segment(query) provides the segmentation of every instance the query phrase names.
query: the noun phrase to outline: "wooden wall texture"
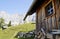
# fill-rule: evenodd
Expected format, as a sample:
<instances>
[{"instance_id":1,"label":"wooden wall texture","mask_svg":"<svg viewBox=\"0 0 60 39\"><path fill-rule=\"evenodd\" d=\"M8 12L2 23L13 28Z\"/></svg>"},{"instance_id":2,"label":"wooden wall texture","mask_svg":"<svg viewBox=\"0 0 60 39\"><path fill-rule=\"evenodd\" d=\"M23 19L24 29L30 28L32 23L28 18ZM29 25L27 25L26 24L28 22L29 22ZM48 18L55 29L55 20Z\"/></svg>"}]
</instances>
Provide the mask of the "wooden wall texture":
<instances>
[{"instance_id":1,"label":"wooden wall texture","mask_svg":"<svg viewBox=\"0 0 60 39\"><path fill-rule=\"evenodd\" d=\"M38 32L42 26L44 28L48 31L54 29L58 29L60 26L59 17L60 19L60 0L48 0L44 2L36 11L36 28ZM47 17L46 16L45 7L51 2L52 2L53 8L53 14Z\"/></svg>"}]
</instances>

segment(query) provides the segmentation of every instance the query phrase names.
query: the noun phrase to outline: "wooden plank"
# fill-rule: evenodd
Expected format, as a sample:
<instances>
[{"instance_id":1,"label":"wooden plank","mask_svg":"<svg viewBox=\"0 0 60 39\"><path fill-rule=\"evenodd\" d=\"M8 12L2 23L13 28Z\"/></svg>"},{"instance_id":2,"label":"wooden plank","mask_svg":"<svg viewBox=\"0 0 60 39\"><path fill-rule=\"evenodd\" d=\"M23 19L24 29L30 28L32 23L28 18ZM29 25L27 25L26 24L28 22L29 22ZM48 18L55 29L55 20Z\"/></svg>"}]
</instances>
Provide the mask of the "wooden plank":
<instances>
[{"instance_id":1,"label":"wooden plank","mask_svg":"<svg viewBox=\"0 0 60 39\"><path fill-rule=\"evenodd\" d=\"M36 34L38 31L38 12L36 10Z\"/></svg>"},{"instance_id":2,"label":"wooden plank","mask_svg":"<svg viewBox=\"0 0 60 39\"><path fill-rule=\"evenodd\" d=\"M55 8L56 16L57 24L57 28L59 28L59 14L60 16L59 9L59 0L55 0Z\"/></svg>"},{"instance_id":3,"label":"wooden plank","mask_svg":"<svg viewBox=\"0 0 60 39\"><path fill-rule=\"evenodd\" d=\"M56 21L55 16L56 15L52 16L52 25L53 29L56 29Z\"/></svg>"}]
</instances>

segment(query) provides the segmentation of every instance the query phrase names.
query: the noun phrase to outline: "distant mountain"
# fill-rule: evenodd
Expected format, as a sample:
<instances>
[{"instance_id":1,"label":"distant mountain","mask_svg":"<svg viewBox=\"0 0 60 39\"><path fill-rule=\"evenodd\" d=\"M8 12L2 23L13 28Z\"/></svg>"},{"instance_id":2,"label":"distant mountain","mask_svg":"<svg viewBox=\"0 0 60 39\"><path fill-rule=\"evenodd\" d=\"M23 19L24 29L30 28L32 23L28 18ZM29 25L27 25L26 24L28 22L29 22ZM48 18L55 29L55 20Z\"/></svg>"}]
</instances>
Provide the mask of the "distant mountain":
<instances>
[{"instance_id":1,"label":"distant mountain","mask_svg":"<svg viewBox=\"0 0 60 39\"><path fill-rule=\"evenodd\" d=\"M13 26L25 23L34 22L35 22L35 14L32 15L27 17L27 18L24 22L23 20L26 14L27 13L21 14L16 13L11 15L12 14L9 14L5 11L0 11L0 18L3 18L4 19L6 24L10 23L8 22L11 21L11 23Z\"/></svg>"}]
</instances>

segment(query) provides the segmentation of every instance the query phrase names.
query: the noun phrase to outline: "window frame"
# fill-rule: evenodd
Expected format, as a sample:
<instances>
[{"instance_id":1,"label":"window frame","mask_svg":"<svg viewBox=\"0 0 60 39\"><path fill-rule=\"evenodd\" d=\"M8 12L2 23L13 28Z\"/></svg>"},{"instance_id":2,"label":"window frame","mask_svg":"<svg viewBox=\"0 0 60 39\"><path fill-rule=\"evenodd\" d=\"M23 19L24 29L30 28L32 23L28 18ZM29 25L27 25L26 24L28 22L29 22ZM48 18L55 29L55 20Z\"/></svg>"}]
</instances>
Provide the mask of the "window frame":
<instances>
[{"instance_id":1,"label":"window frame","mask_svg":"<svg viewBox=\"0 0 60 39\"><path fill-rule=\"evenodd\" d=\"M45 8L45 13L46 17L50 16L54 13L54 9L53 6L54 8L52 1L46 5ZM53 10L51 14L48 14L48 10L46 9L50 6L52 6L51 10L53 7Z\"/></svg>"}]
</instances>

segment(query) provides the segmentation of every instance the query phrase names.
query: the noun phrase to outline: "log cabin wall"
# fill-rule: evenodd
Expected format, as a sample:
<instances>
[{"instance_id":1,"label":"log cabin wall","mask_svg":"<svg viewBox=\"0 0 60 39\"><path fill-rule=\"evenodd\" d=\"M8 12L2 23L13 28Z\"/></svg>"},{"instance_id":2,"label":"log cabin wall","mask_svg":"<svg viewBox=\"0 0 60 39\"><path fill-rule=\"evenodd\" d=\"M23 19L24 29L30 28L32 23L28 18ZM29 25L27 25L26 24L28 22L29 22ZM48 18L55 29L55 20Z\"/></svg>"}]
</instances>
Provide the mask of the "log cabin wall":
<instances>
[{"instance_id":1,"label":"log cabin wall","mask_svg":"<svg viewBox=\"0 0 60 39\"><path fill-rule=\"evenodd\" d=\"M60 29L60 7L59 9L60 5L60 0L55 0L56 12L57 24L58 29Z\"/></svg>"},{"instance_id":2,"label":"log cabin wall","mask_svg":"<svg viewBox=\"0 0 60 39\"><path fill-rule=\"evenodd\" d=\"M48 31L52 30L53 29L57 29L59 24L58 20L60 19L58 19L60 15L59 16L60 10L59 12L60 8L60 0L56 1L58 0L47 0L39 7L38 8L36 12L37 16L37 25L35 25L39 28L37 28L38 32L42 26L43 27ZM50 4L52 1L53 10L53 14L49 15L50 16L46 16L46 9L45 8L48 4L49 6L49 2ZM59 5L59 9L58 7ZM58 4L58 2L59 2L59 3Z\"/></svg>"}]
</instances>

